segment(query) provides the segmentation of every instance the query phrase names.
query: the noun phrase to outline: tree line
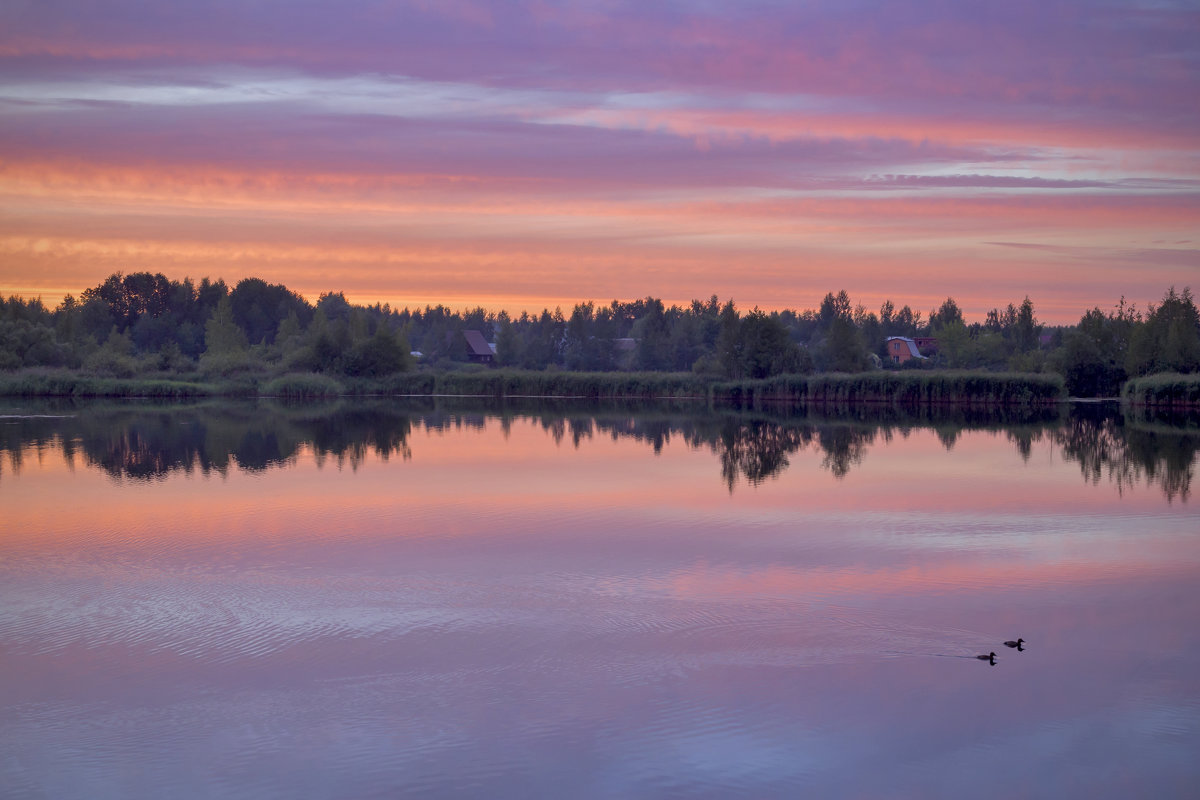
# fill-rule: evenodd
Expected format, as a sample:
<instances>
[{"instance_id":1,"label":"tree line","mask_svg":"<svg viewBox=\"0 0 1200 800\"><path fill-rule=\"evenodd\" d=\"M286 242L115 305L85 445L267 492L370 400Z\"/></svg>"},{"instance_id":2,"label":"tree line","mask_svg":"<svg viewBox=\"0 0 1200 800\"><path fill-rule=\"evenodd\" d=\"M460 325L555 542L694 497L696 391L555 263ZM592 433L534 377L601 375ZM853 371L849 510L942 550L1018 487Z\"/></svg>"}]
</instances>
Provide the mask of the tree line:
<instances>
[{"instance_id":1,"label":"tree line","mask_svg":"<svg viewBox=\"0 0 1200 800\"><path fill-rule=\"evenodd\" d=\"M659 298L576 304L567 315L561 309L517 316L478 308L456 311L440 305L414 309L350 304L342 293L323 293L314 304L284 286L249 277L231 288L221 280L173 281L158 273L117 274L50 309L38 299L0 298L0 369L59 367L118 377L158 374L232 375L242 371L306 372L371 377L412 370L419 363L452 370L472 359L463 333L474 329L495 345L494 363L504 367L585 371L687 371L728 379L762 378L787 373L854 372L880 368L958 368L1061 373L1075 396L1114 396L1126 379L1161 372L1200 372L1200 318L1190 289L1169 289L1159 302L1140 310L1121 299L1111 310L1089 309L1074 326L1046 326L1039 322L1030 298L990 310L981 321L968 322L952 297L927 314L887 301L876 311L854 303L845 291L827 293L816 309L765 312L757 308L746 311L716 297L668 307ZM922 357L895 366L889 359L885 341L894 336L937 340Z\"/></svg>"}]
</instances>

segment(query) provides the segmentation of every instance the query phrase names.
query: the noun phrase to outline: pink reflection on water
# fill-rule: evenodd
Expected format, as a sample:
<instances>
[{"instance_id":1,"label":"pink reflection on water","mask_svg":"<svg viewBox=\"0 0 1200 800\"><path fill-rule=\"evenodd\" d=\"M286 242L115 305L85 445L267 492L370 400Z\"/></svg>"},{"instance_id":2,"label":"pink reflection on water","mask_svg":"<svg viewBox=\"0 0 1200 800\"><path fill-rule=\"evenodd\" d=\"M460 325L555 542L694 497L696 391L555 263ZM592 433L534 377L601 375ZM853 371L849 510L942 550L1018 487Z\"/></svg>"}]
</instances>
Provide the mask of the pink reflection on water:
<instances>
[{"instance_id":1,"label":"pink reflection on water","mask_svg":"<svg viewBox=\"0 0 1200 800\"><path fill-rule=\"evenodd\" d=\"M1010 442L988 433L963 433L949 451L929 430L874 443L843 478L834 477L812 445L789 455L790 466L772 479L727 489L712 451L673 438L656 455L646 443L597 435L574 446L527 420L514 420L505 436L498 425L412 432L408 460L366 454L351 467L304 448L288 466L256 472L172 473L157 481L119 481L80 463L69 471L52 450L3 475L5 613L1 621L0 749L12 753L29 786L71 794L71 780L137 793L128 770L140 763L149 787L188 785L215 793L256 784L295 790L323 771L366 794L386 784L432 794L486 784L502 796L588 785L621 794L734 791L759 796L793 795L798 788L878 797L900 782L922 796L974 791L1004 797L1023 791L1118 796L1131 784L1169 790L1197 774L1189 754L1200 739L1196 694L1200 556L1193 509L1145 489L1120 494L1109 483L1090 484L1044 440L1025 462ZM199 756L222 768L209 777L188 768ZM999 645L1019 635L1030 643L1022 654ZM50 778L48 753L90 753L60 760ZM995 668L973 659L996 649ZM1017 762L1030 783L1010 778Z\"/></svg>"}]
</instances>

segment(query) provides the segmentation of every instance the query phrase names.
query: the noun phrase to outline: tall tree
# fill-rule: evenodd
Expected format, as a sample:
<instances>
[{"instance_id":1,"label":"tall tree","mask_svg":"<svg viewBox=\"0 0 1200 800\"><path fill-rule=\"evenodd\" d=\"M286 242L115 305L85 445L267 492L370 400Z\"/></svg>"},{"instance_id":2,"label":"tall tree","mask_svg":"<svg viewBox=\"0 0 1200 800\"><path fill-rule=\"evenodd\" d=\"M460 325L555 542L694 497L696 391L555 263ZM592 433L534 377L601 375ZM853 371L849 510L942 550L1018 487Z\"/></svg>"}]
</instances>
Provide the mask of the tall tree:
<instances>
[{"instance_id":1,"label":"tall tree","mask_svg":"<svg viewBox=\"0 0 1200 800\"><path fill-rule=\"evenodd\" d=\"M929 327L935 334L947 327L956 324L965 324L961 310L953 298L949 296L936 311L930 313Z\"/></svg>"},{"instance_id":2,"label":"tall tree","mask_svg":"<svg viewBox=\"0 0 1200 800\"><path fill-rule=\"evenodd\" d=\"M1118 395L1127 376L1124 364L1124 353L1127 347L1128 331L1114 315L1106 315L1098 308L1093 308L1084 314L1077 327L1066 334L1060 357L1060 366L1069 394L1076 397L1114 397Z\"/></svg>"},{"instance_id":3,"label":"tall tree","mask_svg":"<svg viewBox=\"0 0 1200 800\"><path fill-rule=\"evenodd\" d=\"M1135 327L1127 360L1129 372L1137 376L1155 372L1173 371L1186 373L1200 371L1200 317L1189 286L1179 293L1171 286L1160 304L1149 308L1143 324Z\"/></svg>"},{"instance_id":4,"label":"tall tree","mask_svg":"<svg viewBox=\"0 0 1200 800\"><path fill-rule=\"evenodd\" d=\"M253 343L265 342L269 344L273 343L281 322L292 314L302 326L311 320L312 308L303 298L281 285L274 285L257 278L246 278L238 283L230 293L234 320L246 334L249 341Z\"/></svg>"},{"instance_id":5,"label":"tall tree","mask_svg":"<svg viewBox=\"0 0 1200 800\"><path fill-rule=\"evenodd\" d=\"M1035 317L1033 303L1027 295L1020 306L1015 312L1012 323L1012 339L1018 352L1028 352L1038 347L1042 326Z\"/></svg>"}]
</instances>

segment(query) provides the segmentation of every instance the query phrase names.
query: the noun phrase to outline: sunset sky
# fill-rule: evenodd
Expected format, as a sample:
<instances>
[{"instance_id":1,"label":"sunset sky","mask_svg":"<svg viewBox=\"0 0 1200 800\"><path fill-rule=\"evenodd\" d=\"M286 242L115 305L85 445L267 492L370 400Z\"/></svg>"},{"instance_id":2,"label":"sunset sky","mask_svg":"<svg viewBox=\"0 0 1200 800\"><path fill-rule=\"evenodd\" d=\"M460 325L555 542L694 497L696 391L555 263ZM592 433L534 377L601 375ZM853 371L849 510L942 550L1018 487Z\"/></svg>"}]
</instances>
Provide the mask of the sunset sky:
<instances>
[{"instance_id":1,"label":"sunset sky","mask_svg":"<svg viewBox=\"0 0 1200 800\"><path fill-rule=\"evenodd\" d=\"M872 309L887 297L926 312L952 294L971 320L1028 294L1044 322L1074 322L1087 307L1156 300L1172 284L1200 290L1200 5L1168 0L930 0L919 2L700 0L681 2L438 0L339 2L304 0L210 0L194 2L7 0L0 4L0 293L42 297L50 305L119 271L157 271L175 279L263 277L315 298L323 291L344 291L353 302L529 309L652 295L673 303L716 294L746 308L814 308L826 291L842 289Z\"/></svg>"}]
</instances>

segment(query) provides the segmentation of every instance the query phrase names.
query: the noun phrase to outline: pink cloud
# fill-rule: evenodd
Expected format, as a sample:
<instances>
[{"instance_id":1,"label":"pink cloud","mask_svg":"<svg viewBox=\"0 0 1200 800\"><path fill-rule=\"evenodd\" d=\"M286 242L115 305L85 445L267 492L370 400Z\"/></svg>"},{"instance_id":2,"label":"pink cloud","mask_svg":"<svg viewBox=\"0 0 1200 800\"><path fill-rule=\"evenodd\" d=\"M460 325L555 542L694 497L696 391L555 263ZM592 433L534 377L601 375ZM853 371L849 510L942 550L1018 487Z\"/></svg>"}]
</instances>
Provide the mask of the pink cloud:
<instances>
[{"instance_id":1,"label":"pink cloud","mask_svg":"<svg viewBox=\"0 0 1200 800\"><path fill-rule=\"evenodd\" d=\"M1190 242L1200 222L1197 11L1182 7L1065 2L856 4L379 2L350 8L317 2L145 4L119 1L103 6L63 3L0 9L0 186L7 214L0 288L89 285L116 264L231 277L260 270L307 292L312 276L335 275L349 288L383 298L456 292L468 276L481 298L505 304L656 294L679 301L714 291L752 303L804 306L842 284L862 298L960 296L986 308L1032 293L1065 320L1078 318L1080 303L1159 293L1163 282L1185 284L1198 266Z\"/></svg>"}]
</instances>

